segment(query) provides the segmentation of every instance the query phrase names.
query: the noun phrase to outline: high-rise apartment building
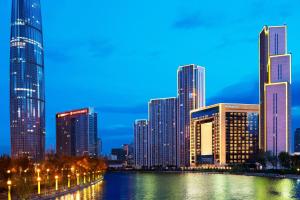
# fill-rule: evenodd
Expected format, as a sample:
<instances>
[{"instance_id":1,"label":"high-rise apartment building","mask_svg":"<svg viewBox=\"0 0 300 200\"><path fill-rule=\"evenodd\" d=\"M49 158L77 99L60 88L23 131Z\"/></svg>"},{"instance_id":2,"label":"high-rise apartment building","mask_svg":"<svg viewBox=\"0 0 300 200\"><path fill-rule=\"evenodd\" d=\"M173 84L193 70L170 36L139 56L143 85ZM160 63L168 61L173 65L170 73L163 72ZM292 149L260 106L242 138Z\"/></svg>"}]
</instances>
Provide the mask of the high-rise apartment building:
<instances>
[{"instance_id":1,"label":"high-rise apartment building","mask_svg":"<svg viewBox=\"0 0 300 200\"><path fill-rule=\"evenodd\" d=\"M43 39L42 26L41 7L40 0L12 0L11 26L10 47L10 122L11 144L11 154L13 158L25 156L38 161L44 159L45 149L45 97L44 64L44 56Z\"/></svg>"},{"instance_id":2,"label":"high-rise apartment building","mask_svg":"<svg viewBox=\"0 0 300 200\"><path fill-rule=\"evenodd\" d=\"M74 110L66 112L58 113L56 116L56 148L57 154L61 155L72 156L81 156L86 155L94 157L98 156L98 136L97 119L97 115L92 108L83 108L85 109Z\"/></svg>"},{"instance_id":3,"label":"high-rise apartment building","mask_svg":"<svg viewBox=\"0 0 300 200\"><path fill-rule=\"evenodd\" d=\"M150 100L149 105L149 134L150 156L150 166L157 167L163 167L176 166L176 136L177 102L177 98L162 98L160 99L156 99Z\"/></svg>"},{"instance_id":4,"label":"high-rise apartment building","mask_svg":"<svg viewBox=\"0 0 300 200\"><path fill-rule=\"evenodd\" d=\"M150 167L149 166L149 157L148 138L148 120L143 119L141 120L136 120L134 124L134 164L136 168Z\"/></svg>"},{"instance_id":5,"label":"high-rise apartment building","mask_svg":"<svg viewBox=\"0 0 300 200\"><path fill-rule=\"evenodd\" d=\"M177 73L178 79L177 89L178 94L177 131L177 167L189 166L190 162L190 111L196 109L200 108L205 106L205 68L192 64L190 65L180 66Z\"/></svg>"},{"instance_id":6,"label":"high-rise apartment building","mask_svg":"<svg viewBox=\"0 0 300 200\"><path fill-rule=\"evenodd\" d=\"M225 165L229 164L230 165L245 163L255 163L254 158L258 151L259 129L259 105L237 104L217 104L200 109L191 112L191 150L190 163L192 167L203 164Z\"/></svg>"},{"instance_id":7,"label":"high-rise apartment building","mask_svg":"<svg viewBox=\"0 0 300 200\"><path fill-rule=\"evenodd\" d=\"M290 112L291 105L290 96L291 72L291 56L287 51L287 26L265 26L261 32L259 42L260 53L259 57L260 69L260 141L260 148L266 151L270 151L273 155L277 155L281 152L290 152L290 129L291 125Z\"/></svg>"}]
</instances>

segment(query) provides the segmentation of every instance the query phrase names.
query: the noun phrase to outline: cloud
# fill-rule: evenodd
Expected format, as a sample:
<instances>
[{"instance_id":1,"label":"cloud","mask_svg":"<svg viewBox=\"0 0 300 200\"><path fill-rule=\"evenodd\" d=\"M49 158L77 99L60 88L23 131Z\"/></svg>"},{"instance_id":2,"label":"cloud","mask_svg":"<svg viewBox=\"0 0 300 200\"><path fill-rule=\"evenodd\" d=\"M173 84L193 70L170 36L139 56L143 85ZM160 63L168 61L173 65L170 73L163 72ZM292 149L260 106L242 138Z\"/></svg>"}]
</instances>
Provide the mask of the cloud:
<instances>
[{"instance_id":1,"label":"cloud","mask_svg":"<svg viewBox=\"0 0 300 200\"><path fill-rule=\"evenodd\" d=\"M214 96L210 98L206 101L210 104L207 105L213 104L220 103L240 103L253 104L258 103L258 82L255 80L250 79L252 80L238 82L234 84L228 86L224 88Z\"/></svg>"},{"instance_id":2,"label":"cloud","mask_svg":"<svg viewBox=\"0 0 300 200\"><path fill-rule=\"evenodd\" d=\"M211 16L207 15L206 16L200 12L198 12L191 14L183 15L179 17L173 22L172 27L176 29L187 29L204 28L209 28L216 25L217 23L217 22L216 18Z\"/></svg>"},{"instance_id":3,"label":"cloud","mask_svg":"<svg viewBox=\"0 0 300 200\"><path fill-rule=\"evenodd\" d=\"M232 38L227 37L224 37L222 40L215 48L218 49L227 48L225 47L232 46L238 44L253 43L257 42L257 38L255 37L250 37L238 38L230 37Z\"/></svg>"},{"instance_id":4,"label":"cloud","mask_svg":"<svg viewBox=\"0 0 300 200\"><path fill-rule=\"evenodd\" d=\"M71 56L69 55L68 50L66 52L66 49L60 46L55 46L57 47L51 47L45 50L45 58L46 58L55 62L61 63L65 63L71 60Z\"/></svg>"},{"instance_id":5,"label":"cloud","mask_svg":"<svg viewBox=\"0 0 300 200\"><path fill-rule=\"evenodd\" d=\"M113 54L115 50L115 47L110 41L106 40L91 40L87 45L89 51L93 57L104 58L102 57L107 57Z\"/></svg>"},{"instance_id":6,"label":"cloud","mask_svg":"<svg viewBox=\"0 0 300 200\"><path fill-rule=\"evenodd\" d=\"M99 106L95 108L98 111L104 113L112 113L129 114L147 114L148 110L148 108L147 104L138 104L140 105L126 106L115 106L109 105L103 106Z\"/></svg>"}]
</instances>

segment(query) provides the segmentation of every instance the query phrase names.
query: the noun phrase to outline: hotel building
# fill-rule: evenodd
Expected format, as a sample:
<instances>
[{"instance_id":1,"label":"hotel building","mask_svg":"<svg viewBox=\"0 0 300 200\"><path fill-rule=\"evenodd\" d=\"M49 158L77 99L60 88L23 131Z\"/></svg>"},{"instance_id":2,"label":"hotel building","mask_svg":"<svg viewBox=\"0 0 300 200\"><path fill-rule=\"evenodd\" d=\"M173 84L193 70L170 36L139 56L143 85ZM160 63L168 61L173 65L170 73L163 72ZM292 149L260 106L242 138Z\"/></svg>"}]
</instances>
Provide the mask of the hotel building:
<instances>
[{"instance_id":1,"label":"hotel building","mask_svg":"<svg viewBox=\"0 0 300 200\"><path fill-rule=\"evenodd\" d=\"M190 65L180 66L177 72L177 82L178 80L177 89L178 100L177 123L177 167L189 166L190 162L190 111L192 110L201 108L205 106L205 68L192 64Z\"/></svg>"},{"instance_id":2,"label":"hotel building","mask_svg":"<svg viewBox=\"0 0 300 200\"><path fill-rule=\"evenodd\" d=\"M196 110L191 111L191 135L190 144L191 148L190 155L190 164L192 168L202 164L226 165L230 165L253 162L254 157L258 151L259 125L259 105L241 104L225 104L221 103Z\"/></svg>"},{"instance_id":3,"label":"hotel building","mask_svg":"<svg viewBox=\"0 0 300 200\"><path fill-rule=\"evenodd\" d=\"M148 138L148 120L144 119L140 120L136 120L134 124L134 164L136 168L141 168L148 167L149 165L149 157Z\"/></svg>"},{"instance_id":4,"label":"hotel building","mask_svg":"<svg viewBox=\"0 0 300 200\"><path fill-rule=\"evenodd\" d=\"M56 148L57 154L61 155L72 156L81 156L86 155L94 157L98 156L98 140L97 119L97 115L92 108L83 108L85 109L74 110L60 113L56 114Z\"/></svg>"},{"instance_id":5,"label":"hotel building","mask_svg":"<svg viewBox=\"0 0 300 200\"><path fill-rule=\"evenodd\" d=\"M40 0L12 0L10 50L10 123L11 145L11 156L14 158L25 156L36 161L43 160L45 155L45 91L44 68L44 49L43 44L42 21Z\"/></svg>"},{"instance_id":6,"label":"hotel building","mask_svg":"<svg viewBox=\"0 0 300 200\"><path fill-rule=\"evenodd\" d=\"M149 105L149 134L150 156L150 166L155 167L163 167L176 166L176 130L177 108L177 98L166 98L156 99L150 100Z\"/></svg>"},{"instance_id":7,"label":"hotel building","mask_svg":"<svg viewBox=\"0 0 300 200\"><path fill-rule=\"evenodd\" d=\"M291 73L291 56L287 51L287 26L265 26L261 32L259 38L259 44L260 52L259 56L260 70L260 77L259 75L260 83L260 149L272 152L273 155L277 155L281 152L290 152L290 129L291 125L290 112L291 108L290 95Z\"/></svg>"}]
</instances>

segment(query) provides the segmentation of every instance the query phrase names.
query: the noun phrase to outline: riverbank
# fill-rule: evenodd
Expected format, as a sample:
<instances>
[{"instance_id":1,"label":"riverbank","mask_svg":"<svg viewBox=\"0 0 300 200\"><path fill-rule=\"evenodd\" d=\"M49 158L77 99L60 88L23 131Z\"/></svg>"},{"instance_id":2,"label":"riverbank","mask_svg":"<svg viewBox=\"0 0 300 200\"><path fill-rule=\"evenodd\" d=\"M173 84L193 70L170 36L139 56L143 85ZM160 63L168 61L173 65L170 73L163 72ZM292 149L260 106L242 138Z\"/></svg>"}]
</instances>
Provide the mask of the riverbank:
<instances>
[{"instance_id":1,"label":"riverbank","mask_svg":"<svg viewBox=\"0 0 300 200\"><path fill-rule=\"evenodd\" d=\"M96 184L101 183L103 182L103 178L88 183L84 185L81 185L73 187L69 189L67 189L53 193L46 196L41 195L32 197L29 199L34 200L50 200L61 197L65 195L74 193L78 191L80 191L86 188Z\"/></svg>"}]
</instances>

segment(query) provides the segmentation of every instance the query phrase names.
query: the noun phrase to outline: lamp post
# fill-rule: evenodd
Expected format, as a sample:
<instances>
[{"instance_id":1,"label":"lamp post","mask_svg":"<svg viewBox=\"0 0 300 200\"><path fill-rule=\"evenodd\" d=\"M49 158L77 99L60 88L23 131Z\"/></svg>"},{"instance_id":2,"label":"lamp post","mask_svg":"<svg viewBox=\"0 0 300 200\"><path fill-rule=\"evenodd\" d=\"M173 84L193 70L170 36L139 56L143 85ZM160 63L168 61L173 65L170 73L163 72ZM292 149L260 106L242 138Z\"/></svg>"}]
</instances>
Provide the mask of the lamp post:
<instances>
[{"instance_id":1,"label":"lamp post","mask_svg":"<svg viewBox=\"0 0 300 200\"><path fill-rule=\"evenodd\" d=\"M81 184L80 183L79 178L80 180L80 174L78 173L76 174L77 180L77 185Z\"/></svg>"},{"instance_id":2,"label":"lamp post","mask_svg":"<svg viewBox=\"0 0 300 200\"><path fill-rule=\"evenodd\" d=\"M38 194L42 193L41 192L40 186L41 180L41 178L39 177L37 177L38 187Z\"/></svg>"},{"instance_id":3,"label":"lamp post","mask_svg":"<svg viewBox=\"0 0 300 200\"><path fill-rule=\"evenodd\" d=\"M40 177L40 169L37 169L37 176Z\"/></svg>"},{"instance_id":4,"label":"lamp post","mask_svg":"<svg viewBox=\"0 0 300 200\"><path fill-rule=\"evenodd\" d=\"M84 184L86 184L86 173L84 171Z\"/></svg>"},{"instance_id":5,"label":"lamp post","mask_svg":"<svg viewBox=\"0 0 300 200\"><path fill-rule=\"evenodd\" d=\"M27 183L27 173L28 169L24 170L24 182Z\"/></svg>"},{"instance_id":6,"label":"lamp post","mask_svg":"<svg viewBox=\"0 0 300 200\"><path fill-rule=\"evenodd\" d=\"M11 187L12 183L10 179L9 178L7 182L8 190L8 200L11 200Z\"/></svg>"},{"instance_id":7,"label":"lamp post","mask_svg":"<svg viewBox=\"0 0 300 200\"><path fill-rule=\"evenodd\" d=\"M58 188L58 176L56 174L55 179L55 189L57 192Z\"/></svg>"},{"instance_id":8,"label":"lamp post","mask_svg":"<svg viewBox=\"0 0 300 200\"><path fill-rule=\"evenodd\" d=\"M71 177L69 173L68 175L68 188L70 188L70 177Z\"/></svg>"}]
</instances>

